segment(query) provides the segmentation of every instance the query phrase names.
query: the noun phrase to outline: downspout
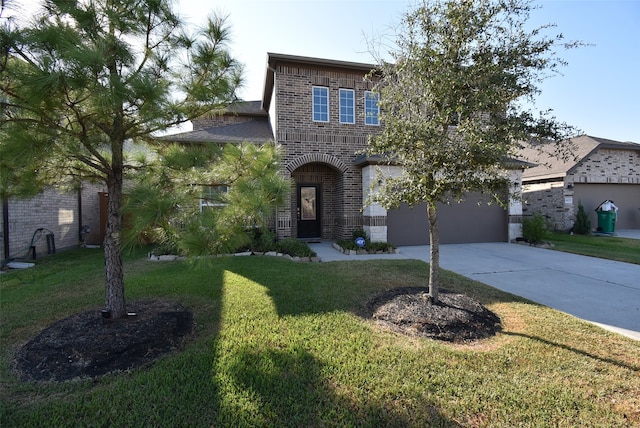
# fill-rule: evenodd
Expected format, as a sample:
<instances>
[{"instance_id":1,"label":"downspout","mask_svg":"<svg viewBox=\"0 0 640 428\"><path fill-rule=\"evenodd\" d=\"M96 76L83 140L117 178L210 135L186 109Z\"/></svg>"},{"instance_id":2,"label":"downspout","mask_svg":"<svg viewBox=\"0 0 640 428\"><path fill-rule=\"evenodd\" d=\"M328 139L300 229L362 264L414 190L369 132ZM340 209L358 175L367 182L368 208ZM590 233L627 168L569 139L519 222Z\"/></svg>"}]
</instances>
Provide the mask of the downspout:
<instances>
[{"instance_id":1,"label":"downspout","mask_svg":"<svg viewBox=\"0 0 640 428\"><path fill-rule=\"evenodd\" d=\"M4 259L10 259L9 232L9 212L8 214L9 206L9 198L3 192L2 196L3 226L3 239L4 255Z\"/></svg>"},{"instance_id":2,"label":"downspout","mask_svg":"<svg viewBox=\"0 0 640 428\"><path fill-rule=\"evenodd\" d=\"M78 205L78 230L79 242L83 242L83 222L82 201L82 183L79 184L77 201Z\"/></svg>"}]
</instances>

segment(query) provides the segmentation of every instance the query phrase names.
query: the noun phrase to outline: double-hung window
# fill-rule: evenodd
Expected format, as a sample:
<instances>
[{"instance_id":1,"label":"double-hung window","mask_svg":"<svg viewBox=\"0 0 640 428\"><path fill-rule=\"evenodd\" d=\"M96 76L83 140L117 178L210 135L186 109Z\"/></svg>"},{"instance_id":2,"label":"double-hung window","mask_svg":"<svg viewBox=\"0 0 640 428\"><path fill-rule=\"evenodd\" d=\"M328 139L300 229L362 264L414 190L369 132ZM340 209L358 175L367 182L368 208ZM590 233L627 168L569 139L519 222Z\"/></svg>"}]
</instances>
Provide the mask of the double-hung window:
<instances>
[{"instance_id":1,"label":"double-hung window","mask_svg":"<svg viewBox=\"0 0 640 428\"><path fill-rule=\"evenodd\" d=\"M202 195L200 201L200 211L207 207L223 207L227 205L227 195L229 191L229 185L219 185L215 184L217 185L202 186Z\"/></svg>"},{"instance_id":2,"label":"double-hung window","mask_svg":"<svg viewBox=\"0 0 640 428\"><path fill-rule=\"evenodd\" d=\"M329 122L329 92L327 87L321 87L315 86L312 88L313 92L313 122Z\"/></svg>"},{"instance_id":3,"label":"double-hung window","mask_svg":"<svg viewBox=\"0 0 640 428\"><path fill-rule=\"evenodd\" d=\"M379 108L378 104L379 98L379 94L369 91L365 91L365 125L379 125Z\"/></svg>"},{"instance_id":4,"label":"double-hung window","mask_svg":"<svg viewBox=\"0 0 640 428\"><path fill-rule=\"evenodd\" d=\"M349 124L355 124L355 99L354 90L350 89L340 89L339 92L340 119L340 123Z\"/></svg>"}]
</instances>

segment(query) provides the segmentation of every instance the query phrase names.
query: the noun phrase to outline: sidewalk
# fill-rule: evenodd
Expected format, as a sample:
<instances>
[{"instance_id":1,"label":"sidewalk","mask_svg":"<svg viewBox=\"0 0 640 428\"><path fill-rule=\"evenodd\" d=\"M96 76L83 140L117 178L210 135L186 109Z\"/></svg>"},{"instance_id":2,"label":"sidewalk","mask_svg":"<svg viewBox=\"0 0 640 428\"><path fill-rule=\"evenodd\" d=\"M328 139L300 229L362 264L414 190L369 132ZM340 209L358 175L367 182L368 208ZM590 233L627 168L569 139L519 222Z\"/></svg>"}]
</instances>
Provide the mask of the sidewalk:
<instances>
[{"instance_id":1,"label":"sidewalk","mask_svg":"<svg viewBox=\"0 0 640 428\"><path fill-rule=\"evenodd\" d=\"M626 336L640 340L640 265L612 261L522 245L505 243L480 243L476 244L449 244L440 246L440 263L443 268L511 293L570 314ZM399 254L347 256L332 248L329 242L309 245L324 262L352 260L397 259L416 259L428 262L430 246L399 247Z\"/></svg>"},{"instance_id":2,"label":"sidewalk","mask_svg":"<svg viewBox=\"0 0 640 428\"><path fill-rule=\"evenodd\" d=\"M618 230L613 233L613 236L634 239L640 239L640 229L621 229L623 230Z\"/></svg>"}]
</instances>

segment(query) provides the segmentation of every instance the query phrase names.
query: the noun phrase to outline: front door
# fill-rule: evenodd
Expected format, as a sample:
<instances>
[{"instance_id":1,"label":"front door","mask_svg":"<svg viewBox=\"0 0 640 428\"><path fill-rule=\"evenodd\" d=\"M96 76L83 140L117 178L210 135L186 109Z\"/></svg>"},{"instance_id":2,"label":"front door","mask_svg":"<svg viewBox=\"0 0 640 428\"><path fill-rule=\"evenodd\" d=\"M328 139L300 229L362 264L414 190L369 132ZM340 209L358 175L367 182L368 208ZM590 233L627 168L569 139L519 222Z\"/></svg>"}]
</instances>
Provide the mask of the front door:
<instances>
[{"instance_id":1,"label":"front door","mask_svg":"<svg viewBox=\"0 0 640 428\"><path fill-rule=\"evenodd\" d=\"M317 238L321 237L321 209L320 184L299 184L297 187L297 224L298 238Z\"/></svg>"}]
</instances>

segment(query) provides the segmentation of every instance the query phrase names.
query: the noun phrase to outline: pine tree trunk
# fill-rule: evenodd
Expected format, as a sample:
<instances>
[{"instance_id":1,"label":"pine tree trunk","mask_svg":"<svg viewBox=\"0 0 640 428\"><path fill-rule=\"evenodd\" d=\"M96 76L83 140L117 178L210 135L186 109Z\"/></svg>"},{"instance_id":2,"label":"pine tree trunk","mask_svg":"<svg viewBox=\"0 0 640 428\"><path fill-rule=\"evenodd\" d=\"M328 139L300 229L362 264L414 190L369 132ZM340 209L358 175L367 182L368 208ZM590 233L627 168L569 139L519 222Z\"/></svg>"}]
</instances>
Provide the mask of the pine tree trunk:
<instances>
[{"instance_id":1,"label":"pine tree trunk","mask_svg":"<svg viewBox=\"0 0 640 428\"><path fill-rule=\"evenodd\" d=\"M126 309L124 291L124 283L123 264L121 254L121 244L120 240L122 229L122 216L121 212L122 204L122 174L120 169L119 173L114 173L115 177L110 177L107 184L109 194L106 232L104 240L105 271L106 279L106 298L105 307L110 313L111 318L120 318L126 316Z\"/></svg>"},{"instance_id":2,"label":"pine tree trunk","mask_svg":"<svg viewBox=\"0 0 640 428\"><path fill-rule=\"evenodd\" d=\"M439 278L439 234L437 220L437 209L435 203L429 203L427 206L427 212L429 224L430 248L430 259L429 282L429 293L432 303L438 302L438 295L440 283Z\"/></svg>"}]
</instances>

